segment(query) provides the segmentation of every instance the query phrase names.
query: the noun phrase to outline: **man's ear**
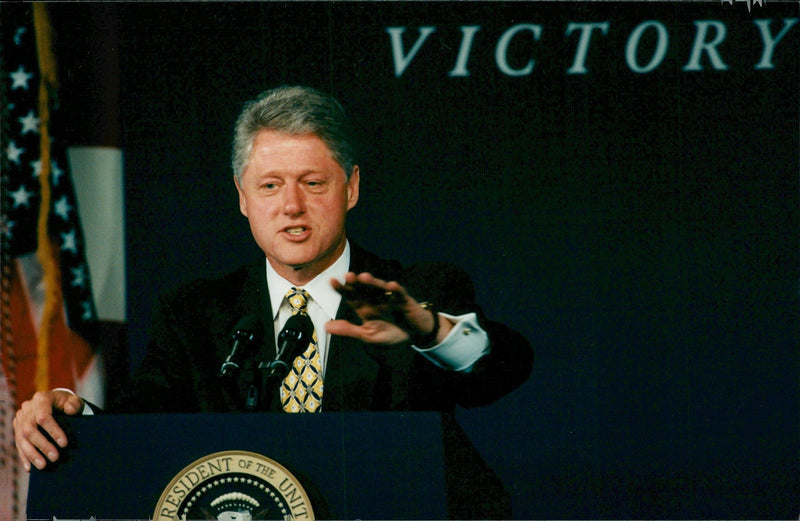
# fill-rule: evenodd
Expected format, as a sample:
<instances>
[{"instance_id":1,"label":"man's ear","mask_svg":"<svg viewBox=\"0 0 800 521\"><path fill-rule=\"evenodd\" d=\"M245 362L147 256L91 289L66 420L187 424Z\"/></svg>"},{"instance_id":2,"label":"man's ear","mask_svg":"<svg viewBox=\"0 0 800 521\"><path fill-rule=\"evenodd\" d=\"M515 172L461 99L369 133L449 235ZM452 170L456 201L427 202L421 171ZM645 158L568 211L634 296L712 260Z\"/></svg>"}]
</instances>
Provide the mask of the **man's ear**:
<instances>
[{"instance_id":1,"label":"man's ear","mask_svg":"<svg viewBox=\"0 0 800 521\"><path fill-rule=\"evenodd\" d=\"M355 164L347 183L347 206L348 210L352 209L357 203L359 196L359 188L360 178L359 167Z\"/></svg>"},{"instance_id":2,"label":"man's ear","mask_svg":"<svg viewBox=\"0 0 800 521\"><path fill-rule=\"evenodd\" d=\"M248 216L247 211L246 199L244 195L244 192L237 177L234 174L234 183L236 187L239 196L239 200L240 212L246 217Z\"/></svg>"}]
</instances>

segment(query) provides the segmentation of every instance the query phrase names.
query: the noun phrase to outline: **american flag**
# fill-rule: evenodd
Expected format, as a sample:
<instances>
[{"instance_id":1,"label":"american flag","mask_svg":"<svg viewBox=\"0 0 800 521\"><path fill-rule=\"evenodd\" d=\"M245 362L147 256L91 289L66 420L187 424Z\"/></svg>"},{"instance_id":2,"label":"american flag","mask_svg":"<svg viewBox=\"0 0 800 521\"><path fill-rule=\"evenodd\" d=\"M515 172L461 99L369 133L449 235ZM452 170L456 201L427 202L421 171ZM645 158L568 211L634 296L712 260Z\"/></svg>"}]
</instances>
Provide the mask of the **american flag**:
<instances>
[{"instance_id":1,"label":"american flag","mask_svg":"<svg viewBox=\"0 0 800 521\"><path fill-rule=\"evenodd\" d=\"M50 27L44 4L19 4L0 5L2 32L1 82L2 104L2 176L0 187L2 206L2 285L0 401L3 405L0 420L0 506L0 518L23 518L25 477L18 467L11 423L14 414L21 402L28 399L38 390L65 387L80 391L90 379L98 379L98 359L86 339L86 333L97 320L75 193L68 166L65 144L59 141L59 103L55 61L52 55Z\"/></svg>"}]
</instances>

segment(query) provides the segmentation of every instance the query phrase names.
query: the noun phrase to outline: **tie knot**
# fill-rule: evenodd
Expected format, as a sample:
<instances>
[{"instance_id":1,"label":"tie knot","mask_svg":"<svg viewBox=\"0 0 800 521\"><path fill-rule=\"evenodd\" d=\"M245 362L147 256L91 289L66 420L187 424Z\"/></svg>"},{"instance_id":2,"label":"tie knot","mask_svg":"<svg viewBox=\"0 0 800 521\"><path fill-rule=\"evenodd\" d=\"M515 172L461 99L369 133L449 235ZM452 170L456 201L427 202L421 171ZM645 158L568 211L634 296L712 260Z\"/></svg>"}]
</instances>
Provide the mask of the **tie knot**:
<instances>
[{"instance_id":1,"label":"tie knot","mask_svg":"<svg viewBox=\"0 0 800 521\"><path fill-rule=\"evenodd\" d=\"M286 295L286 299L290 306L294 315L299 313L306 314L308 303L310 296L305 290L293 287Z\"/></svg>"}]
</instances>

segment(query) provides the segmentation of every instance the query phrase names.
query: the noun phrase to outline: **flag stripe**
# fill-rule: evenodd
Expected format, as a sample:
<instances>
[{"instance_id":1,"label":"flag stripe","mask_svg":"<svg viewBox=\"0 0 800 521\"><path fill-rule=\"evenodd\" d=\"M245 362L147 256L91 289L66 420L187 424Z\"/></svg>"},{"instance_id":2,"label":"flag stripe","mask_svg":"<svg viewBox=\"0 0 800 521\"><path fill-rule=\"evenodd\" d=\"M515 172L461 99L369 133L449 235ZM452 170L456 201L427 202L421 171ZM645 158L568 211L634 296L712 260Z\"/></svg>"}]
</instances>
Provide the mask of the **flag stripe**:
<instances>
[{"instance_id":1,"label":"flag stripe","mask_svg":"<svg viewBox=\"0 0 800 521\"><path fill-rule=\"evenodd\" d=\"M15 390L17 396L31 396L35 390L34 380L37 364L37 352L31 342L17 341L19 339L30 339L37 338L36 324L34 318L35 309L30 304L31 292L26 283L23 273L22 259L17 259L11 265L10 285L8 299L8 319L14 328L5 328L7 335L5 339L4 350L14 346L13 357L9 356L4 357L4 372L13 376L16 383Z\"/></svg>"},{"instance_id":2,"label":"flag stripe","mask_svg":"<svg viewBox=\"0 0 800 521\"><path fill-rule=\"evenodd\" d=\"M125 280L125 250L124 243L125 231L123 155L119 148L92 146L71 146L67 151L77 201L86 238L85 251L87 261L91 268L93 297L100 320L122 323L126 321Z\"/></svg>"}]
</instances>

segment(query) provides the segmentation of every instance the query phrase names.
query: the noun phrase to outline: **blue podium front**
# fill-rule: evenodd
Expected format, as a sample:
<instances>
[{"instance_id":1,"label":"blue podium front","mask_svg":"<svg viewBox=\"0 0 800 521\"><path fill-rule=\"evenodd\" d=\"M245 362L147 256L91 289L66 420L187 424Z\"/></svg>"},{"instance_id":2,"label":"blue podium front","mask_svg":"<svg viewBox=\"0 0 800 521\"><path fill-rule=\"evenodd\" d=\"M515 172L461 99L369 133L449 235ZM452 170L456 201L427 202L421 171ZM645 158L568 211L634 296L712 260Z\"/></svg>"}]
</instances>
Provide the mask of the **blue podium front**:
<instances>
[{"instance_id":1,"label":"blue podium front","mask_svg":"<svg viewBox=\"0 0 800 521\"><path fill-rule=\"evenodd\" d=\"M435 519L477 517L503 516L505 501L501 487L450 416L437 413L334 413L295 415L273 414L216 414L104 415L62 419L70 437L70 446L63 452L59 463L43 471L31 471L27 514L29 519L174 519L187 518L218 519L306 518L311 519ZM258 489L268 500L257 499ZM219 511L227 508L224 518Z\"/></svg>"}]
</instances>

